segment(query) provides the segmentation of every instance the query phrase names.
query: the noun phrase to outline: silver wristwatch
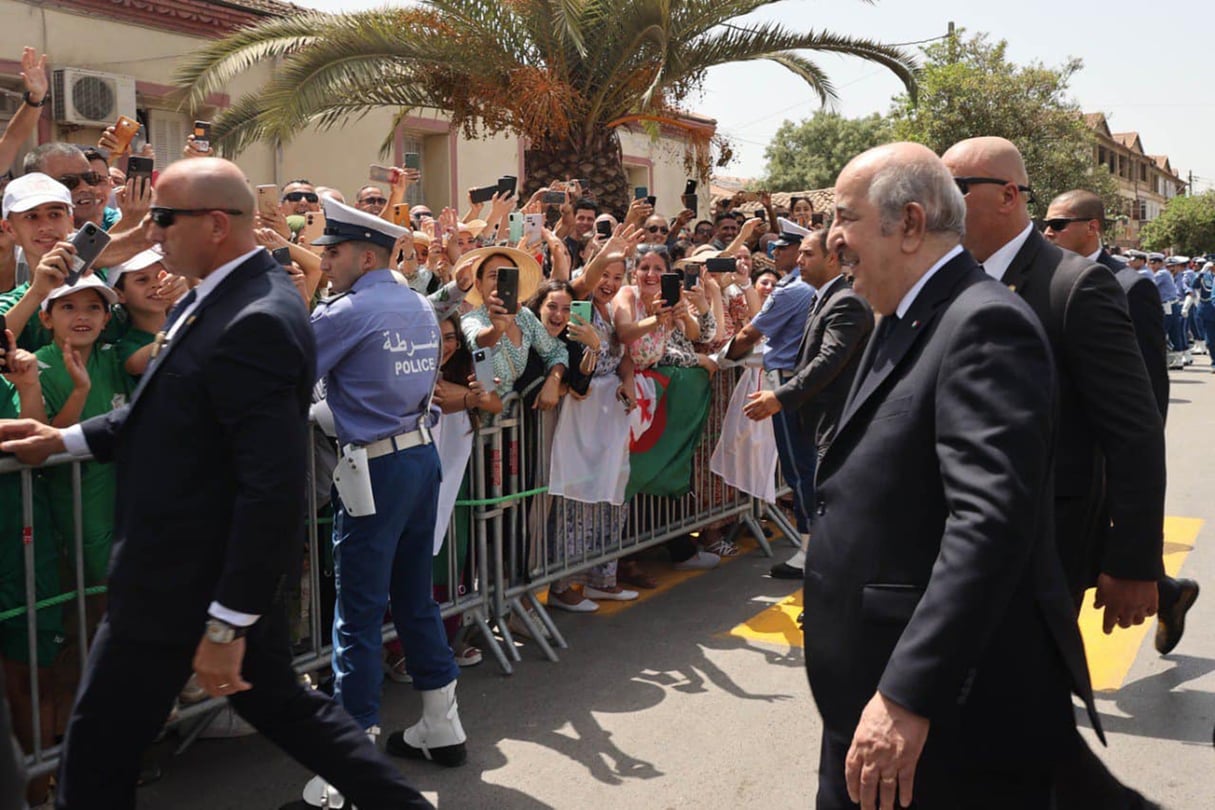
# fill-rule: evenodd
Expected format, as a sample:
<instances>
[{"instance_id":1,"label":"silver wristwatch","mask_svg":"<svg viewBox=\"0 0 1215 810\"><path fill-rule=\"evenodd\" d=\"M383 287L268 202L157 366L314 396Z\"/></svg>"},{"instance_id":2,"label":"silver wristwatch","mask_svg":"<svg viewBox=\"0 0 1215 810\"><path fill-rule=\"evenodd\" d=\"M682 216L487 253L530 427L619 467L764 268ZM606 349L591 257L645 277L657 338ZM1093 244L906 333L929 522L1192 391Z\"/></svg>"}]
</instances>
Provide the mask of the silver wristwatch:
<instances>
[{"instance_id":1,"label":"silver wristwatch","mask_svg":"<svg viewBox=\"0 0 1215 810\"><path fill-rule=\"evenodd\" d=\"M214 617L207 619L206 626L206 639L212 643L221 644L228 644L246 635L248 629L244 627L237 627Z\"/></svg>"}]
</instances>

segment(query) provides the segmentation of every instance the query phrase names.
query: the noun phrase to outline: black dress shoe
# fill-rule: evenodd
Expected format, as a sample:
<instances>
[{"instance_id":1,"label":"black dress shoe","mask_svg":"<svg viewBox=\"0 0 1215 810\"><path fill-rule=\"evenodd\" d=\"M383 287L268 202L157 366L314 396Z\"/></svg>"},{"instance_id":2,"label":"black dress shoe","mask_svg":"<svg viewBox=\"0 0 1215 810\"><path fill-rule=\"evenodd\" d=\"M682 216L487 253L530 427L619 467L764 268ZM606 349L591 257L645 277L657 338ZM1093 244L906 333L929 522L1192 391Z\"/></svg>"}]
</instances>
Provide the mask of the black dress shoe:
<instances>
[{"instance_id":1,"label":"black dress shoe","mask_svg":"<svg viewBox=\"0 0 1215 810\"><path fill-rule=\"evenodd\" d=\"M780 579L793 579L800 580L804 578L804 570L782 562L773 566L770 570L770 577Z\"/></svg>"},{"instance_id":2,"label":"black dress shoe","mask_svg":"<svg viewBox=\"0 0 1215 810\"><path fill-rule=\"evenodd\" d=\"M1184 634L1186 614L1195 601L1199 593L1199 583L1189 579L1179 579L1175 581L1178 595L1171 605L1166 606L1162 605L1158 617L1158 623L1154 646L1161 655L1167 654L1175 648Z\"/></svg>"},{"instance_id":3,"label":"black dress shoe","mask_svg":"<svg viewBox=\"0 0 1215 810\"><path fill-rule=\"evenodd\" d=\"M386 751L392 755L404 758L429 760L445 767L456 767L465 763L467 759L466 745L462 743L446 746L436 747L426 750L412 746L405 741L403 732L398 731L388 735L386 743Z\"/></svg>"}]
</instances>

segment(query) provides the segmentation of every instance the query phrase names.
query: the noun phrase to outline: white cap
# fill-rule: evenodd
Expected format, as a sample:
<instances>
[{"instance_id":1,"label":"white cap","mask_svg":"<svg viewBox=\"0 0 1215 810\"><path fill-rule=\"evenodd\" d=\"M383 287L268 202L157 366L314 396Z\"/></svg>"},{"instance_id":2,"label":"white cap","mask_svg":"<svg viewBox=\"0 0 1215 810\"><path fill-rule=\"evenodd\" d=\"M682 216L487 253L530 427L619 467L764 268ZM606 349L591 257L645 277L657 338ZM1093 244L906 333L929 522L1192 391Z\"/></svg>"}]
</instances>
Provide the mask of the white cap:
<instances>
[{"instance_id":1,"label":"white cap","mask_svg":"<svg viewBox=\"0 0 1215 810\"><path fill-rule=\"evenodd\" d=\"M391 249L397 239L407 234L412 234L412 230L398 226L379 217L338 202L330 198L322 198L322 206L326 217L324 234L312 241L312 246L326 246L348 241L364 241Z\"/></svg>"},{"instance_id":2,"label":"white cap","mask_svg":"<svg viewBox=\"0 0 1215 810\"><path fill-rule=\"evenodd\" d=\"M124 262L107 268L107 278L111 287L115 287L123 274L141 270L163 261L163 252L159 245L154 245L153 247L143 251Z\"/></svg>"},{"instance_id":3,"label":"white cap","mask_svg":"<svg viewBox=\"0 0 1215 810\"><path fill-rule=\"evenodd\" d=\"M783 217L777 217L780 233L786 233L795 234L804 237L809 236L813 231L792 221Z\"/></svg>"},{"instance_id":4,"label":"white cap","mask_svg":"<svg viewBox=\"0 0 1215 810\"><path fill-rule=\"evenodd\" d=\"M72 199L69 190L62 184L45 174L37 172L33 172L12 180L4 190L2 209L3 218L7 219L11 213L27 211L45 203L64 203L71 211Z\"/></svg>"},{"instance_id":5,"label":"white cap","mask_svg":"<svg viewBox=\"0 0 1215 810\"><path fill-rule=\"evenodd\" d=\"M62 285L51 291L41 305L42 311L48 311L51 301L88 289L95 289L106 301L110 307L118 303L117 293L112 289L95 274L81 276L75 285Z\"/></svg>"}]
</instances>

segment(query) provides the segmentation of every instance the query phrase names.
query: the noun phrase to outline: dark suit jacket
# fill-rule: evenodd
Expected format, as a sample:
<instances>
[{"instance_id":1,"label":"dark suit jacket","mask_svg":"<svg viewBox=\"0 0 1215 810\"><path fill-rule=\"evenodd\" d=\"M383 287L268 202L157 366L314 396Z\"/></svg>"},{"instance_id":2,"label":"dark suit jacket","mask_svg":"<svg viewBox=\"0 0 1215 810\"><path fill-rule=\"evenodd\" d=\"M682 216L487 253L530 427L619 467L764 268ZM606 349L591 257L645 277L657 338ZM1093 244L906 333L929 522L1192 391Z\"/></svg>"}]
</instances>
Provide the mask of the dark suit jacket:
<instances>
[{"instance_id":1,"label":"dark suit jacket","mask_svg":"<svg viewBox=\"0 0 1215 810\"><path fill-rule=\"evenodd\" d=\"M1065 572L1075 595L1094 584L1100 571L1125 579L1155 580L1161 575L1165 484L1165 451L1163 425L1139 348L1122 288L1108 268L1053 245L1034 230L1011 264L1003 280L1031 306L1045 327L1054 355L1060 386L1059 445L1056 466L1056 533Z\"/></svg>"},{"instance_id":2,"label":"dark suit jacket","mask_svg":"<svg viewBox=\"0 0 1215 810\"><path fill-rule=\"evenodd\" d=\"M1139 348L1162 421L1167 417L1170 384L1168 374L1168 352L1164 326L1162 303L1158 289L1153 280L1113 258L1103 249L1096 260L1112 271L1128 300L1128 309Z\"/></svg>"},{"instance_id":3,"label":"dark suit jacket","mask_svg":"<svg viewBox=\"0 0 1215 810\"><path fill-rule=\"evenodd\" d=\"M775 390L775 395L784 410L796 411L804 427L814 432L819 455L823 452L833 437L847 396L874 325L874 316L868 303L853 291L850 282L842 275L820 291L807 322L800 348L795 376Z\"/></svg>"},{"instance_id":4,"label":"dark suit jacket","mask_svg":"<svg viewBox=\"0 0 1215 810\"><path fill-rule=\"evenodd\" d=\"M1068 683L1087 703L1096 723L1084 653L1053 539L1051 469L1056 388L1045 334L1027 306L983 273L965 251L928 280L909 310L880 345L871 339L836 436L818 465L816 525L805 563L805 650L809 680L828 732L850 738L862 710L876 691L930 720L929 747L955 759L954 765L1040 763L1074 725Z\"/></svg>"},{"instance_id":5,"label":"dark suit jacket","mask_svg":"<svg viewBox=\"0 0 1215 810\"><path fill-rule=\"evenodd\" d=\"M315 344L306 308L289 278L265 250L236 268L198 307L153 363L129 406L82 423L88 446L99 460L116 462L118 496L107 615L115 634L143 640L182 643L200 639L211 600L238 612L267 614L292 553L298 553L305 512L307 415L315 371Z\"/></svg>"}]
</instances>

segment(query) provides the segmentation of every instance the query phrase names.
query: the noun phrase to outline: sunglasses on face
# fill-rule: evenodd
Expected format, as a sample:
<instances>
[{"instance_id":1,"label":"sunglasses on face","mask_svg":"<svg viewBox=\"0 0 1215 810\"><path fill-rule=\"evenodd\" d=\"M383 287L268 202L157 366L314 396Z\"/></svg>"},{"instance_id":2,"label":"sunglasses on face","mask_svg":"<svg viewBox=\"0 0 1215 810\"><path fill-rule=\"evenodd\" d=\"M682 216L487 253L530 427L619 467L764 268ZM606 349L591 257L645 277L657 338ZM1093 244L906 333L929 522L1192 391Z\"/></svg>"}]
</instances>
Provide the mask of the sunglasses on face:
<instances>
[{"instance_id":1,"label":"sunglasses on face","mask_svg":"<svg viewBox=\"0 0 1215 810\"><path fill-rule=\"evenodd\" d=\"M1031 187L1014 184L1004 179L988 177L959 176L953 179L960 192L964 195L968 194L972 186L979 185L1014 185L1020 191L1028 195L1028 199L1032 202L1034 201L1033 193Z\"/></svg>"},{"instance_id":2,"label":"sunglasses on face","mask_svg":"<svg viewBox=\"0 0 1215 810\"><path fill-rule=\"evenodd\" d=\"M56 179L69 190L74 190L82 182L93 186L101 184L107 177L97 172L89 171L87 172L62 175Z\"/></svg>"},{"instance_id":3,"label":"sunglasses on face","mask_svg":"<svg viewBox=\"0 0 1215 810\"><path fill-rule=\"evenodd\" d=\"M639 245L637 249L639 254L652 253L667 253L669 249L664 245Z\"/></svg>"},{"instance_id":4,"label":"sunglasses on face","mask_svg":"<svg viewBox=\"0 0 1215 810\"><path fill-rule=\"evenodd\" d=\"M651 233L661 233L665 234L669 233L669 228L664 226L648 226L647 231Z\"/></svg>"},{"instance_id":5,"label":"sunglasses on face","mask_svg":"<svg viewBox=\"0 0 1215 810\"><path fill-rule=\"evenodd\" d=\"M387 199L383 197L367 197L362 200L361 204L373 205L382 207L387 204Z\"/></svg>"},{"instance_id":6,"label":"sunglasses on face","mask_svg":"<svg viewBox=\"0 0 1215 810\"><path fill-rule=\"evenodd\" d=\"M152 223L161 228L168 228L172 226L178 216L201 216L215 212L222 212L235 217L244 213L238 210L213 208L207 209L179 209L164 207L154 206L149 209L149 216Z\"/></svg>"},{"instance_id":7,"label":"sunglasses on face","mask_svg":"<svg viewBox=\"0 0 1215 810\"><path fill-rule=\"evenodd\" d=\"M310 203L314 203L318 202L318 195L314 192L306 192L298 191L285 194L282 199L289 202L295 202L306 201Z\"/></svg>"},{"instance_id":8,"label":"sunglasses on face","mask_svg":"<svg viewBox=\"0 0 1215 810\"><path fill-rule=\"evenodd\" d=\"M1056 232L1060 232L1067 228L1070 224L1077 222L1084 222L1091 221L1087 218L1081 218L1077 217L1073 218L1061 217L1048 219L1043 221L1043 230L1050 230Z\"/></svg>"}]
</instances>

